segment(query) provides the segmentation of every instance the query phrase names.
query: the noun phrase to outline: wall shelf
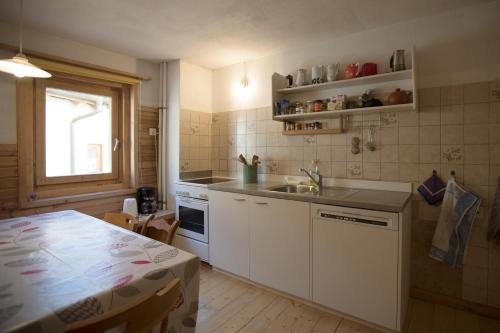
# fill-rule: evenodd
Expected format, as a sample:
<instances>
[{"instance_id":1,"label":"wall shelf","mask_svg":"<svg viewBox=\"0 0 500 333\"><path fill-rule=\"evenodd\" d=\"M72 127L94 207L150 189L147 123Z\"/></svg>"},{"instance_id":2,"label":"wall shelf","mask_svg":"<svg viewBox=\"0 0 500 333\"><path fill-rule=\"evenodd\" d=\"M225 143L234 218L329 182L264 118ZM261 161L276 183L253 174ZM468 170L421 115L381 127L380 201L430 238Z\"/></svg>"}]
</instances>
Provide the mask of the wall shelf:
<instances>
[{"instance_id":1,"label":"wall shelf","mask_svg":"<svg viewBox=\"0 0 500 333\"><path fill-rule=\"evenodd\" d=\"M340 128L325 128L327 129L309 130L295 130L283 131L282 134L285 135L293 136L302 135L314 135L335 134L341 134L344 130Z\"/></svg>"},{"instance_id":2,"label":"wall shelf","mask_svg":"<svg viewBox=\"0 0 500 333\"><path fill-rule=\"evenodd\" d=\"M337 118L342 115L350 115L383 112L409 111L414 110L414 103L409 103L407 104L391 105L387 105L376 107L371 107L351 109L338 110L332 111L327 111L308 113L300 114L278 115L273 117L273 120L280 121L294 121L305 120L320 119Z\"/></svg>"},{"instance_id":3,"label":"wall shelf","mask_svg":"<svg viewBox=\"0 0 500 333\"><path fill-rule=\"evenodd\" d=\"M283 94L290 94L306 92L313 91L318 91L331 89L336 88L357 86L361 85L365 85L382 82L386 82L411 79L413 74L412 68L407 70L399 71L395 72L383 73L375 75L335 81L309 85L300 86L288 88L277 89L276 92Z\"/></svg>"},{"instance_id":4,"label":"wall shelf","mask_svg":"<svg viewBox=\"0 0 500 333\"><path fill-rule=\"evenodd\" d=\"M285 76L277 73L272 74L272 95L273 115L272 119L276 121L295 121L317 119L339 118L343 115L350 115L370 113L410 111L418 111L418 105L417 74L416 52L414 47L411 46L407 63L410 69L394 72L385 73L369 76L335 81L318 84L287 88L288 81ZM385 105L377 107L373 107L359 108L298 114L289 114L283 115L277 114L277 104L282 99L286 99L292 102L304 102L308 100L323 99L340 94L346 94L350 97L360 96L368 89L373 89L376 97L386 104L388 95L397 88L401 88L412 92L412 102L407 104L391 105Z\"/></svg>"}]
</instances>

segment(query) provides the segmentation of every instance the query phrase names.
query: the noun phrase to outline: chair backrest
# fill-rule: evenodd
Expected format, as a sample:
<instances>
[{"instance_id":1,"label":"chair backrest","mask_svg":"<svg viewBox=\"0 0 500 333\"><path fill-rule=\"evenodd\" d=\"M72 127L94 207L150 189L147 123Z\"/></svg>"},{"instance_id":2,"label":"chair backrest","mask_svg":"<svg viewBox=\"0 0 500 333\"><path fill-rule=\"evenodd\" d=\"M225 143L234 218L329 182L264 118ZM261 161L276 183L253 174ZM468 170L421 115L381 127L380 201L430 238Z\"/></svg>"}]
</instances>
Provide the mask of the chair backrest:
<instances>
[{"instance_id":1,"label":"chair backrest","mask_svg":"<svg viewBox=\"0 0 500 333\"><path fill-rule=\"evenodd\" d=\"M173 309L181 293L180 283L180 279L176 278L165 287L152 296L145 298L139 300L132 305L124 308L112 310L104 315L71 324L66 328L66 332L79 333L94 333L103 332L117 327L124 328L123 332L127 333L144 332L148 332L161 322L161 327L160 332L165 333L168 326L168 315Z\"/></svg>"},{"instance_id":2,"label":"chair backrest","mask_svg":"<svg viewBox=\"0 0 500 333\"><path fill-rule=\"evenodd\" d=\"M135 225L139 223L138 219L134 216L127 213L122 212L120 213L105 213L103 220L112 224L119 226L128 230L133 230Z\"/></svg>"},{"instance_id":3,"label":"chair backrest","mask_svg":"<svg viewBox=\"0 0 500 333\"><path fill-rule=\"evenodd\" d=\"M142 229L142 235L150 237L165 243L169 245L172 245L173 238L177 230L180 223L178 220L174 220L171 225L163 219L157 219L155 220L151 220L145 223ZM161 232L158 237L158 232L151 232L151 228L155 229Z\"/></svg>"}]
</instances>

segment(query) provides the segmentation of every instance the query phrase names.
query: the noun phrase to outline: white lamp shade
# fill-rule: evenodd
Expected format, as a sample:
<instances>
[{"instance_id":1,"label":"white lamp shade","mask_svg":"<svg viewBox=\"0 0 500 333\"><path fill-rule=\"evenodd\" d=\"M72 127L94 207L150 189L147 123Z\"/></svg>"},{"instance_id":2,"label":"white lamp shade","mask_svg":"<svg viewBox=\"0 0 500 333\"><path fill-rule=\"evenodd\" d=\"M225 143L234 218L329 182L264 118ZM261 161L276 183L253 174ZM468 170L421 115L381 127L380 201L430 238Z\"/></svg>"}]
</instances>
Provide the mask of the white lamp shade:
<instances>
[{"instance_id":1,"label":"white lamp shade","mask_svg":"<svg viewBox=\"0 0 500 333\"><path fill-rule=\"evenodd\" d=\"M11 59L0 60L0 71L9 73L14 75L20 78L24 77L47 78L51 77L51 74L45 71L30 63L26 57L22 54L18 54Z\"/></svg>"}]
</instances>

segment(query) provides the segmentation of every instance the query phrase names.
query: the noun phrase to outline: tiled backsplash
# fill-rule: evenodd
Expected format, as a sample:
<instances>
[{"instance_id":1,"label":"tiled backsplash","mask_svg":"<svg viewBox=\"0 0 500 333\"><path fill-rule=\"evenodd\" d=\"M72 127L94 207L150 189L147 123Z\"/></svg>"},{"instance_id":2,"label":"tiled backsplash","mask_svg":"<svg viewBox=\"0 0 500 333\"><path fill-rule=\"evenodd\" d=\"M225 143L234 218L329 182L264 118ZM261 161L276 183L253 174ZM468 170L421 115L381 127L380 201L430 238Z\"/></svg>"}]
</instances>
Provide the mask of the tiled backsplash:
<instances>
[{"instance_id":1,"label":"tiled backsplash","mask_svg":"<svg viewBox=\"0 0 500 333\"><path fill-rule=\"evenodd\" d=\"M187 167L183 171L203 169L208 166L215 174L237 176L241 173L241 167L235 160L240 152L251 158L253 154L259 155L263 163L259 168L259 173L298 175L300 167L309 167L311 160L319 159L321 173L326 176L412 182L416 187L436 170L445 181L451 170L455 171L457 180L481 196L483 203L480 214L474 225L467 255L466 264L462 269L452 269L429 258L428 253L440 208L428 205L418 195L414 196L412 231L412 285L417 288L500 307L500 246L486 241L487 219L489 212L489 202L496 189L497 178L500 174L500 81L443 87L420 89L419 112L402 112L351 116L346 122L348 130L345 134L309 136L285 136L281 135L282 123L271 120L271 107L217 113L213 113L209 132L207 114L183 111L181 127L181 167ZM376 151L364 149L368 136L368 127L373 125ZM351 154L351 141L352 137L359 137L364 145L360 154Z\"/></svg>"}]
</instances>

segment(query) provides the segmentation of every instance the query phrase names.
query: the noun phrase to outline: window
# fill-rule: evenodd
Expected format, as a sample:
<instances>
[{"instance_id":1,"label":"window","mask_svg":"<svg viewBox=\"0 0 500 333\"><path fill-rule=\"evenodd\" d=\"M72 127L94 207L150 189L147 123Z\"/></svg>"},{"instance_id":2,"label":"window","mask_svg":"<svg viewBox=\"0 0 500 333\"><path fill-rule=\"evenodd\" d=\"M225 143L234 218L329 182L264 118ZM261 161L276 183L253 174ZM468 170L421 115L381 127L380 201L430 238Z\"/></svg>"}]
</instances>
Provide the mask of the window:
<instances>
[{"instance_id":1,"label":"window","mask_svg":"<svg viewBox=\"0 0 500 333\"><path fill-rule=\"evenodd\" d=\"M68 183L79 181L116 180L119 174L120 150L119 125L123 106L119 98L121 93L120 89L103 85L91 84L65 78L57 78L47 80L35 79L36 101L36 131L37 135L36 152L37 159L36 172L36 185L42 185Z\"/></svg>"},{"instance_id":2,"label":"window","mask_svg":"<svg viewBox=\"0 0 500 333\"><path fill-rule=\"evenodd\" d=\"M135 181L135 157L138 151L134 147L136 129L133 126L136 114L132 117L137 89L136 85L104 80L57 72L49 79L18 79L18 116L19 173L19 203L21 207L35 207L101 196L133 193Z\"/></svg>"}]
</instances>

